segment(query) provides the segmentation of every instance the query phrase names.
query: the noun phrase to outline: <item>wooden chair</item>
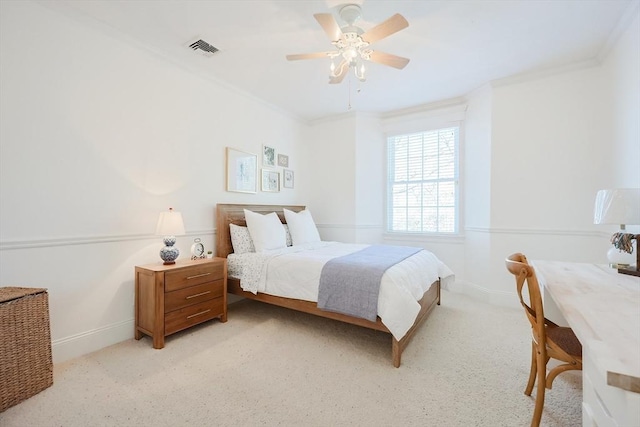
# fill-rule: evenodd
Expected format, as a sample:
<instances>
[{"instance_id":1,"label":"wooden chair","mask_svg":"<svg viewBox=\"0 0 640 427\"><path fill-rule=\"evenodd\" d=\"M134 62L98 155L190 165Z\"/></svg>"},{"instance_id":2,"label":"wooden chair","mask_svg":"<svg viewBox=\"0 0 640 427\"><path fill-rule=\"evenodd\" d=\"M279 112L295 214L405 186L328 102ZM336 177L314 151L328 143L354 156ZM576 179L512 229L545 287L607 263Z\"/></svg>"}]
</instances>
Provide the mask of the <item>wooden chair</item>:
<instances>
[{"instance_id":1,"label":"wooden chair","mask_svg":"<svg viewBox=\"0 0 640 427\"><path fill-rule=\"evenodd\" d=\"M538 382L534 415L530 426L539 426L544 404L545 388L551 389L553 381L558 374L570 370L582 370L582 347L571 328L559 326L544 317L543 304L538 281L533 267L529 264L524 254L516 253L511 255L505 260L507 269L516 277L517 292L532 329L532 356L529 380L524 394L530 396L537 376ZM566 362L550 370L547 376L547 363L551 358ZM525 281L527 285L530 305L526 304L522 295L522 291Z\"/></svg>"}]
</instances>

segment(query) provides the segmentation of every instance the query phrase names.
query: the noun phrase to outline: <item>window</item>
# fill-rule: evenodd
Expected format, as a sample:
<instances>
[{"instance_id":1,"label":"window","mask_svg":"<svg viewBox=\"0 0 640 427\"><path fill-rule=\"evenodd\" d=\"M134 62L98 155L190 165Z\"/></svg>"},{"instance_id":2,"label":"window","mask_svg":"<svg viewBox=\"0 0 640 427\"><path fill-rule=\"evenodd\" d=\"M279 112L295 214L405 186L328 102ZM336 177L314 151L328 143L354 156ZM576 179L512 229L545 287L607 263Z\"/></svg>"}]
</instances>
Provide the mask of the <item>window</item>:
<instances>
[{"instance_id":1,"label":"window","mask_svg":"<svg viewBox=\"0 0 640 427\"><path fill-rule=\"evenodd\" d=\"M458 233L458 162L459 128L455 126L422 132L388 137L388 153L387 231L392 232L423 233Z\"/></svg>"}]
</instances>

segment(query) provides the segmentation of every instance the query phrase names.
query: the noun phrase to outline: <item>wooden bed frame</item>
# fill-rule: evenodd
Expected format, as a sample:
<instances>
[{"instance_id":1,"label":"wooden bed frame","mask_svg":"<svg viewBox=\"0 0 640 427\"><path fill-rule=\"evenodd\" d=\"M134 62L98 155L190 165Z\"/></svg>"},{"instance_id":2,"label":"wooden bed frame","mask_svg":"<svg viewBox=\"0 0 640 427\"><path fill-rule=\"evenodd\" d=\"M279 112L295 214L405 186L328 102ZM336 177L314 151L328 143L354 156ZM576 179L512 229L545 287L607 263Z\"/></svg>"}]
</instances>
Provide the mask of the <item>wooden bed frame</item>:
<instances>
[{"instance_id":1,"label":"wooden bed frame","mask_svg":"<svg viewBox=\"0 0 640 427\"><path fill-rule=\"evenodd\" d=\"M403 351L407 346L418 327L425 320L436 305L440 305L440 279L433 283L420 300L421 309L413 325L401 340L396 340L379 318L374 322L365 319L332 312L324 311L318 308L316 303L302 300L273 296L265 294L255 294L242 290L239 279L228 276L228 293L263 302L308 313L322 317L336 320L391 334L392 344L392 359L394 367L399 367L401 363L401 356ZM282 223L286 223L283 211L284 208L297 212L304 210L305 206L259 205L237 204L217 204L216 213L216 256L225 258L233 251L230 234L230 224L245 226L244 209L264 214L273 212L277 213Z\"/></svg>"}]
</instances>

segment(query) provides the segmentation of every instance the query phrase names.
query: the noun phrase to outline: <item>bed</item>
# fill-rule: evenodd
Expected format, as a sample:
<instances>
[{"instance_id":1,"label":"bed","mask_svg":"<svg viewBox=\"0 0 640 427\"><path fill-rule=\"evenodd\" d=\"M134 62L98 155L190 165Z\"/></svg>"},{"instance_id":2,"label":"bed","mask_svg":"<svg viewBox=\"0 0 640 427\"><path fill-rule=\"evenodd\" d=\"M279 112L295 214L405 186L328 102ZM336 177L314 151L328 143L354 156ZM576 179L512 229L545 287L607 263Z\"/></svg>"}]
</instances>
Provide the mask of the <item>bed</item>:
<instances>
[{"instance_id":1,"label":"bed","mask_svg":"<svg viewBox=\"0 0 640 427\"><path fill-rule=\"evenodd\" d=\"M294 298L281 295L273 295L258 291L244 289L240 279L230 274L228 278L228 292L242 297L275 305L379 331L389 334L391 338L391 350L392 362L395 367L400 367L402 353L419 327L429 315L436 305L440 305L441 293L441 281L439 277L434 280L430 279L426 290L418 301L419 306L413 322L401 337L394 336L395 330L392 332L378 316L375 321L331 311L326 311L318 308L318 303L307 298ZM286 224L284 210L300 213L305 210L304 206L292 205L288 206L278 205L219 204L218 204L216 208L216 256L228 258L234 251L231 236L231 228L237 226L246 227L245 209L263 215L275 212L282 224Z\"/></svg>"}]
</instances>

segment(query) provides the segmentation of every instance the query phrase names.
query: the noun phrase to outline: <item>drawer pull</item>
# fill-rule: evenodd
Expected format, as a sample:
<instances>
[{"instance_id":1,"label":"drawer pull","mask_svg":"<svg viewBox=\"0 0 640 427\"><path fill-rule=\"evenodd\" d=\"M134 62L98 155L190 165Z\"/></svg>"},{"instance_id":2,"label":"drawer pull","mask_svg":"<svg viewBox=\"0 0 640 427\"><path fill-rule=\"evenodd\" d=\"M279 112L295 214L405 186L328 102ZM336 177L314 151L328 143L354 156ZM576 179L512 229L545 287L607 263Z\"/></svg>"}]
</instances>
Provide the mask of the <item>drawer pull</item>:
<instances>
[{"instance_id":1,"label":"drawer pull","mask_svg":"<svg viewBox=\"0 0 640 427\"><path fill-rule=\"evenodd\" d=\"M185 279L189 280L192 279L206 276L211 274L209 271L208 273L199 274L199 275L189 276Z\"/></svg>"},{"instance_id":2,"label":"drawer pull","mask_svg":"<svg viewBox=\"0 0 640 427\"><path fill-rule=\"evenodd\" d=\"M184 299L189 299L197 297L211 293L211 291L205 291L200 293L188 296Z\"/></svg>"},{"instance_id":3,"label":"drawer pull","mask_svg":"<svg viewBox=\"0 0 640 427\"><path fill-rule=\"evenodd\" d=\"M206 313L212 311L209 309L206 310L189 316L187 316L187 319L191 319L192 318Z\"/></svg>"}]
</instances>

